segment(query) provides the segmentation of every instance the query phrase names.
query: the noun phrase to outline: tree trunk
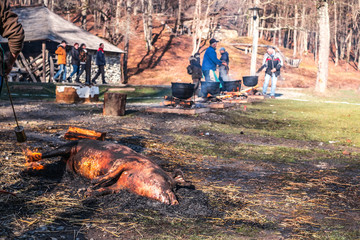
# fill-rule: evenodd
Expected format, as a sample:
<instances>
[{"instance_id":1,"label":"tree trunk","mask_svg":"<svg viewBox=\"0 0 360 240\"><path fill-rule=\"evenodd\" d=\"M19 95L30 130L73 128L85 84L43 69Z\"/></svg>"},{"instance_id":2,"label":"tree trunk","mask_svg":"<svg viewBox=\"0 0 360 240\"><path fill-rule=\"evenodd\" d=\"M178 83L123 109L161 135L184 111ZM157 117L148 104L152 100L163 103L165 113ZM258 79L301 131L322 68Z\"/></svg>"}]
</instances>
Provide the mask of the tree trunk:
<instances>
[{"instance_id":1,"label":"tree trunk","mask_svg":"<svg viewBox=\"0 0 360 240\"><path fill-rule=\"evenodd\" d=\"M308 34L306 26L306 6L304 3L302 10L301 30L300 45L300 49L299 49L301 57L304 53L306 53L307 52Z\"/></svg>"},{"instance_id":2,"label":"tree trunk","mask_svg":"<svg viewBox=\"0 0 360 240\"><path fill-rule=\"evenodd\" d=\"M352 38L353 34L353 29L351 28L349 33L347 43L347 47L346 60L347 64L349 64L351 59L351 52L353 37Z\"/></svg>"},{"instance_id":3,"label":"tree trunk","mask_svg":"<svg viewBox=\"0 0 360 240\"><path fill-rule=\"evenodd\" d=\"M192 55L194 55L199 50L198 45L199 47L198 41L202 42L201 41L200 25L201 7L201 0L196 0L194 12L193 25L192 24L193 37L192 35L193 48ZM200 34L200 37L197 36Z\"/></svg>"},{"instance_id":4,"label":"tree trunk","mask_svg":"<svg viewBox=\"0 0 360 240\"><path fill-rule=\"evenodd\" d=\"M152 4L152 0L141 0L142 4L143 12L143 22L144 34L147 50L149 51L153 48L152 43L152 10L153 6Z\"/></svg>"},{"instance_id":5,"label":"tree trunk","mask_svg":"<svg viewBox=\"0 0 360 240\"><path fill-rule=\"evenodd\" d=\"M124 43L124 50L125 52L123 56L123 68L124 84L128 83L128 70L127 65L128 61L129 47L130 34L131 18L131 0L126 0L126 27Z\"/></svg>"},{"instance_id":6,"label":"tree trunk","mask_svg":"<svg viewBox=\"0 0 360 240\"><path fill-rule=\"evenodd\" d=\"M297 37L298 29L297 31L298 25L298 6L299 5L295 4L295 8L294 11L295 13L294 18L295 16L294 22L294 26L293 43L294 47L293 48L293 58L295 58L297 53Z\"/></svg>"},{"instance_id":7,"label":"tree trunk","mask_svg":"<svg viewBox=\"0 0 360 240\"><path fill-rule=\"evenodd\" d=\"M334 36L335 52L335 66L339 65L338 64L339 59L339 55L338 42L337 35L337 23L338 25L337 16L337 4L335 0L334 2Z\"/></svg>"},{"instance_id":8,"label":"tree trunk","mask_svg":"<svg viewBox=\"0 0 360 240\"><path fill-rule=\"evenodd\" d=\"M123 0L117 0L116 11L116 24L115 33L118 35L120 32L120 25L121 13L122 7L121 9L122 1Z\"/></svg>"},{"instance_id":9,"label":"tree trunk","mask_svg":"<svg viewBox=\"0 0 360 240\"><path fill-rule=\"evenodd\" d=\"M259 32L258 34L259 20L258 12L256 10L256 19L254 19L253 32L253 40L251 61L250 74L250 75L254 76L256 73L256 62L257 58L258 42ZM260 2L258 0L255 1L255 6L258 6Z\"/></svg>"},{"instance_id":10,"label":"tree trunk","mask_svg":"<svg viewBox=\"0 0 360 240\"><path fill-rule=\"evenodd\" d=\"M87 30L87 12L89 3L88 0L81 0L81 27L85 30Z\"/></svg>"},{"instance_id":11,"label":"tree trunk","mask_svg":"<svg viewBox=\"0 0 360 240\"><path fill-rule=\"evenodd\" d=\"M181 21L182 4L182 0L178 0L178 14L176 28L176 35L178 35L180 31Z\"/></svg>"},{"instance_id":12,"label":"tree trunk","mask_svg":"<svg viewBox=\"0 0 360 240\"><path fill-rule=\"evenodd\" d=\"M318 15L319 37L320 44L319 45L319 53L318 70L315 90L322 93L326 92L328 77L328 66L329 60L330 38L330 31L329 20L328 7L328 3L319 0Z\"/></svg>"}]
</instances>

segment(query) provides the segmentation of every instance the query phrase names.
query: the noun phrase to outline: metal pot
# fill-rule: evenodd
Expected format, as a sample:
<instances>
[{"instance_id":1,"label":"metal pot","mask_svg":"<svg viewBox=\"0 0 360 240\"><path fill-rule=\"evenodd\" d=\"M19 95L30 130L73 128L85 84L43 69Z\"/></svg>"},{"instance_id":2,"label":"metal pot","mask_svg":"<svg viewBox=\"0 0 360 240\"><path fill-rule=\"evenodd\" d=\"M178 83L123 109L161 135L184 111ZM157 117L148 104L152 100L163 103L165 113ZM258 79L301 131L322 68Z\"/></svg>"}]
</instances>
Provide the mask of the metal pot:
<instances>
[{"instance_id":1,"label":"metal pot","mask_svg":"<svg viewBox=\"0 0 360 240\"><path fill-rule=\"evenodd\" d=\"M186 83L172 83L172 96L181 99L187 99L192 97L194 93L194 89L195 85L194 84Z\"/></svg>"},{"instance_id":2,"label":"metal pot","mask_svg":"<svg viewBox=\"0 0 360 240\"><path fill-rule=\"evenodd\" d=\"M209 94L213 96L219 95L220 93L220 82L210 82L202 81L201 84L201 92L203 97L207 97L208 95Z\"/></svg>"},{"instance_id":3,"label":"metal pot","mask_svg":"<svg viewBox=\"0 0 360 240\"><path fill-rule=\"evenodd\" d=\"M224 81L222 90L228 92L233 92L240 91L241 87L241 80L237 80L233 81Z\"/></svg>"},{"instance_id":4,"label":"metal pot","mask_svg":"<svg viewBox=\"0 0 360 240\"><path fill-rule=\"evenodd\" d=\"M256 86L258 83L258 76L243 76L243 83L245 86L252 87Z\"/></svg>"}]
</instances>

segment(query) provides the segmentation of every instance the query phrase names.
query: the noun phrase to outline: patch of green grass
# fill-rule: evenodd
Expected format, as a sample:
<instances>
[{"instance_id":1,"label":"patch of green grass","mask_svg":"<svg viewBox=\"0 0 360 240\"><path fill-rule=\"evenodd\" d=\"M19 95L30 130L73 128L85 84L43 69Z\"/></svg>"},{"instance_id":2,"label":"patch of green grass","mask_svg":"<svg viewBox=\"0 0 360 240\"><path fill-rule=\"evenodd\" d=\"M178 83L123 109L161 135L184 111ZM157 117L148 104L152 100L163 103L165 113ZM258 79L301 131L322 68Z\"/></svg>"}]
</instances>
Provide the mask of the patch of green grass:
<instances>
[{"instance_id":1,"label":"patch of green grass","mask_svg":"<svg viewBox=\"0 0 360 240\"><path fill-rule=\"evenodd\" d=\"M216 139L210 139L205 136L191 136L187 135L173 134L175 141L174 143L177 148L193 153L201 154L205 156L217 157L227 159L245 160L252 159L250 160L269 161L283 163L292 163L310 161L330 161L335 162L338 160L345 163L359 164L358 160L360 156L357 152L350 155L343 155L341 151L335 152L317 149L306 149L278 146L270 146L247 144L242 144L220 141L216 141Z\"/></svg>"},{"instance_id":2,"label":"patch of green grass","mask_svg":"<svg viewBox=\"0 0 360 240\"><path fill-rule=\"evenodd\" d=\"M55 93L56 89L56 85L52 83L28 83L10 82L9 85L12 95L13 99L34 99L54 101L56 97ZM135 91L120 91L118 92L127 94L128 102L134 102L153 103L160 102L162 98L166 95L171 95L171 88L164 88L135 86ZM103 102L104 95L108 89L113 88L121 88L117 86L99 85L99 100ZM8 100L7 91L6 86L3 86L1 93L0 99Z\"/></svg>"},{"instance_id":3,"label":"patch of green grass","mask_svg":"<svg viewBox=\"0 0 360 240\"><path fill-rule=\"evenodd\" d=\"M360 106L355 105L337 104L331 104L315 102L301 102L288 100L286 101L269 101L259 104L249 105L246 112L238 110L231 110L218 112L218 114L225 117L221 120L215 120L210 123L205 123L202 127L203 130L212 131L229 134L238 134L242 131L263 136L271 136L279 138L292 139L307 141L328 142L334 142L342 145L360 147Z\"/></svg>"},{"instance_id":4,"label":"patch of green grass","mask_svg":"<svg viewBox=\"0 0 360 240\"><path fill-rule=\"evenodd\" d=\"M327 231L316 233L313 235L314 239L319 240L351 240L360 239L360 230L347 230L349 231L341 230L335 230L331 231Z\"/></svg>"},{"instance_id":5,"label":"patch of green grass","mask_svg":"<svg viewBox=\"0 0 360 240\"><path fill-rule=\"evenodd\" d=\"M242 226L237 227L235 231L243 236L250 237L254 237L258 235L260 231L260 229L252 226L244 225L240 225Z\"/></svg>"}]
</instances>

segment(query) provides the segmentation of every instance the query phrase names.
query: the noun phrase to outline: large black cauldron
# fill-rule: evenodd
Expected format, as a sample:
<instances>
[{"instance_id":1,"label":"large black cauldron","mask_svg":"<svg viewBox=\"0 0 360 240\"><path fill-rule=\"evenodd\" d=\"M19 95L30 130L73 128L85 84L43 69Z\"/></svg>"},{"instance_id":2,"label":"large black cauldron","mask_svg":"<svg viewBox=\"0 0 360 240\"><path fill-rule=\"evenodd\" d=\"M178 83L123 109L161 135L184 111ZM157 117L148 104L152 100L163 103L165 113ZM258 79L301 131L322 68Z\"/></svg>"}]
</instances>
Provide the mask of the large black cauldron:
<instances>
[{"instance_id":1,"label":"large black cauldron","mask_svg":"<svg viewBox=\"0 0 360 240\"><path fill-rule=\"evenodd\" d=\"M194 93L194 84L186 83L172 83L172 96L181 99L187 99L192 97Z\"/></svg>"},{"instance_id":2,"label":"large black cauldron","mask_svg":"<svg viewBox=\"0 0 360 240\"><path fill-rule=\"evenodd\" d=\"M252 87L256 86L258 83L258 76L243 76L243 83L245 86Z\"/></svg>"},{"instance_id":3,"label":"large black cauldron","mask_svg":"<svg viewBox=\"0 0 360 240\"><path fill-rule=\"evenodd\" d=\"M220 93L220 82L210 82L202 81L201 84L201 92L203 97L207 97L208 95L209 94L213 96L219 95Z\"/></svg>"},{"instance_id":4,"label":"large black cauldron","mask_svg":"<svg viewBox=\"0 0 360 240\"><path fill-rule=\"evenodd\" d=\"M241 80L237 80L233 81L224 81L222 90L228 92L233 92L240 91L241 87Z\"/></svg>"}]
</instances>

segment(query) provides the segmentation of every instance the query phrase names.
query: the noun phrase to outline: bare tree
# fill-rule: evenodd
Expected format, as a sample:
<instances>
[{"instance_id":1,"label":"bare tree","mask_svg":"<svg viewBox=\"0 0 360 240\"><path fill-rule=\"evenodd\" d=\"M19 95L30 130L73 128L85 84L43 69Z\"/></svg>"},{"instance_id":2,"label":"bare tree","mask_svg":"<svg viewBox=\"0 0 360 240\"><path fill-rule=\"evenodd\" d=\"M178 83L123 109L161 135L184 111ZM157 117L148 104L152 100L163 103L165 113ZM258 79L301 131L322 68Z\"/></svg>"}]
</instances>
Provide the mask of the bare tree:
<instances>
[{"instance_id":1,"label":"bare tree","mask_svg":"<svg viewBox=\"0 0 360 240\"><path fill-rule=\"evenodd\" d=\"M143 12L143 21L144 35L147 49L148 49L149 52L153 47L152 44L152 21L153 5L153 1L151 0L141 0Z\"/></svg>"},{"instance_id":2,"label":"bare tree","mask_svg":"<svg viewBox=\"0 0 360 240\"><path fill-rule=\"evenodd\" d=\"M318 70L315 90L322 93L326 91L328 78L329 51L330 47L330 26L329 22L328 1L318 0L318 15L319 37L319 51Z\"/></svg>"}]
</instances>

